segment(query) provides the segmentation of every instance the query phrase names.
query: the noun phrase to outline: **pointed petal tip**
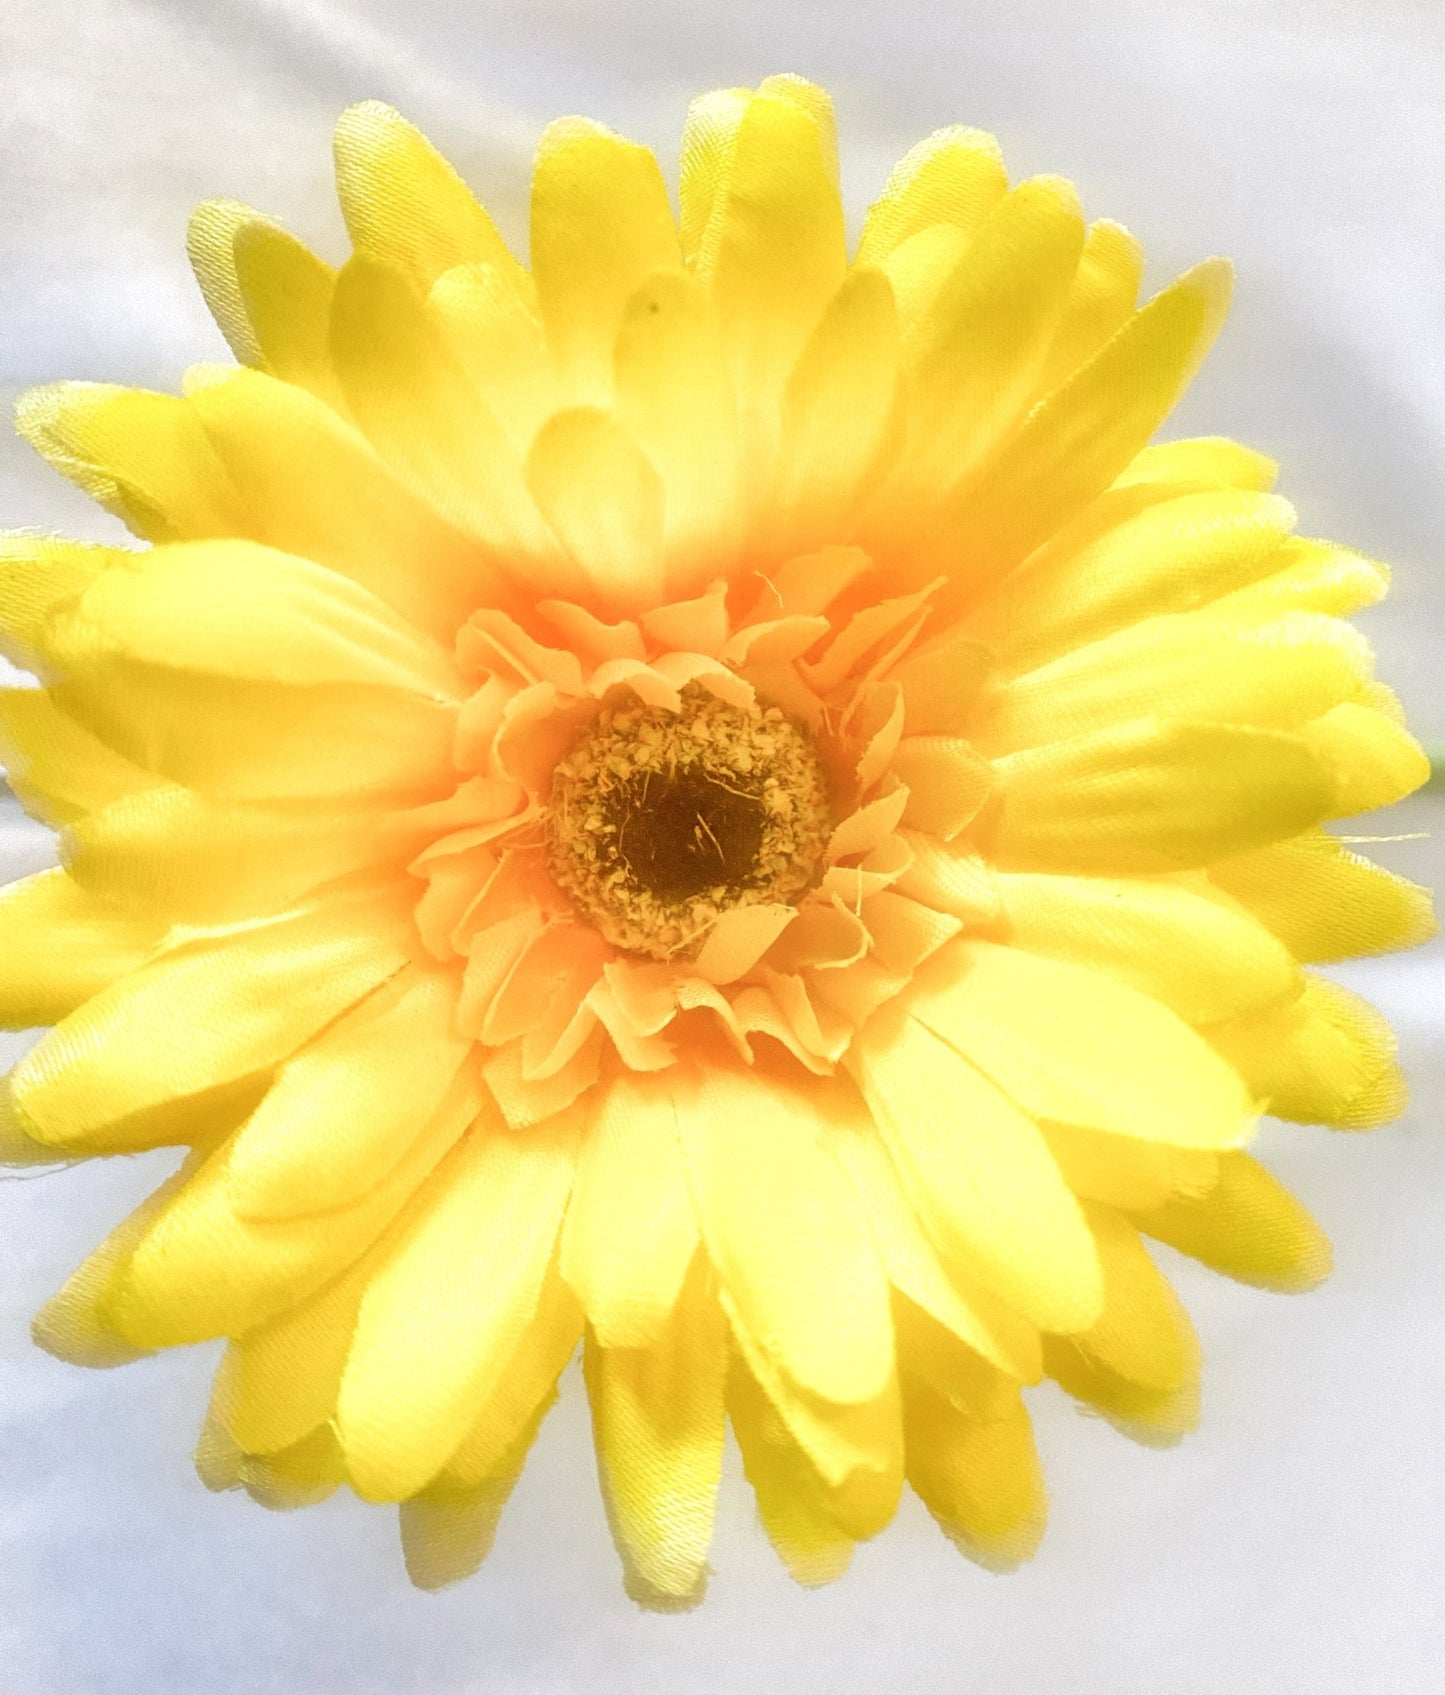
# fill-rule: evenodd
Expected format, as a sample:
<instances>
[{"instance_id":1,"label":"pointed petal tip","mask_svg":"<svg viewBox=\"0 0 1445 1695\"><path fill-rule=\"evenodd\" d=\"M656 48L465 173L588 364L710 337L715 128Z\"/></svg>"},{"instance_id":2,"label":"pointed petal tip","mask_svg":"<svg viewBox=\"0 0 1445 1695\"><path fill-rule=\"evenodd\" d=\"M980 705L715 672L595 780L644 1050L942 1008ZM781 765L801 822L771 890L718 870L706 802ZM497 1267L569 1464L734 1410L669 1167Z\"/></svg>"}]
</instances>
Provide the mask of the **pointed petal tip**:
<instances>
[{"instance_id":1,"label":"pointed petal tip","mask_svg":"<svg viewBox=\"0 0 1445 1695\"><path fill-rule=\"evenodd\" d=\"M0 1088L0 1167L22 1167L57 1166L68 1162L64 1151L45 1144L30 1134L29 1126L14 1099L7 1080Z\"/></svg>"},{"instance_id":2,"label":"pointed petal tip","mask_svg":"<svg viewBox=\"0 0 1445 1695\"><path fill-rule=\"evenodd\" d=\"M374 125L398 126L410 129L415 128L396 108L377 97L353 103L345 108L337 120L334 133L337 139L353 139L358 132Z\"/></svg>"},{"instance_id":3,"label":"pointed petal tip","mask_svg":"<svg viewBox=\"0 0 1445 1695\"><path fill-rule=\"evenodd\" d=\"M1026 199L1053 203L1062 209L1073 211L1082 219L1082 203L1077 185L1069 178L1057 173L1042 173L1029 178L1018 184L1013 193Z\"/></svg>"},{"instance_id":4,"label":"pointed petal tip","mask_svg":"<svg viewBox=\"0 0 1445 1695\"><path fill-rule=\"evenodd\" d=\"M265 216L247 204L227 196L211 196L197 203L190 216L190 225L235 221L245 218Z\"/></svg>"},{"instance_id":5,"label":"pointed petal tip","mask_svg":"<svg viewBox=\"0 0 1445 1695\"><path fill-rule=\"evenodd\" d=\"M1226 256L1214 255L1205 258L1183 272L1174 286L1188 289L1201 297L1211 317L1221 322L1230 305L1234 289L1236 273L1233 261Z\"/></svg>"},{"instance_id":6,"label":"pointed petal tip","mask_svg":"<svg viewBox=\"0 0 1445 1695\"><path fill-rule=\"evenodd\" d=\"M542 131L536 147L535 160L539 163L574 141L607 140L632 145L608 126L583 114L565 114L549 121Z\"/></svg>"},{"instance_id":7,"label":"pointed petal tip","mask_svg":"<svg viewBox=\"0 0 1445 1695\"><path fill-rule=\"evenodd\" d=\"M74 1302L66 1301L63 1291L42 1306L31 1321L30 1337L38 1348L65 1363L89 1369L109 1369L147 1357L155 1351L131 1342L103 1322L78 1322Z\"/></svg>"},{"instance_id":8,"label":"pointed petal tip","mask_svg":"<svg viewBox=\"0 0 1445 1695\"><path fill-rule=\"evenodd\" d=\"M61 412L66 391L80 385L64 381L57 381L39 385L23 390L14 398L12 415L16 431L33 446L40 447L38 438L42 437L53 427Z\"/></svg>"},{"instance_id":9,"label":"pointed petal tip","mask_svg":"<svg viewBox=\"0 0 1445 1695\"><path fill-rule=\"evenodd\" d=\"M817 120L831 120L833 109L832 97L825 87L796 72L773 73L761 80L755 92L758 96L780 99L806 112Z\"/></svg>"}]
</instances>

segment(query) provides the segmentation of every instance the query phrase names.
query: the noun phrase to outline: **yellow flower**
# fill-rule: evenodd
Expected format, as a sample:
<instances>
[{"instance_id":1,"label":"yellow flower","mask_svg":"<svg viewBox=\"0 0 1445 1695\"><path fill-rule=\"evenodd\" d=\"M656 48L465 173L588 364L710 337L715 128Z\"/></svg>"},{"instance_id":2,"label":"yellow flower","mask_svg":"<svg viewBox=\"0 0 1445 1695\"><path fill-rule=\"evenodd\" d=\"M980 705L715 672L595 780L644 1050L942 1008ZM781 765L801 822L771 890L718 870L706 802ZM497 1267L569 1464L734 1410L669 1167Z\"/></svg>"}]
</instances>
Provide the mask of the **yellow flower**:
<instances>
[{"instance_id":1,"label":"yellow flower","mask_svg":"<svg viewBox=\"0 0 1445 1695\"><path fill-rule=\"evenodd\" d=\"M1242 1280L1296 1290L1324 1275L1329 1249L1312 1220L1243 1149L1259 1112L1354 1129L1382 1122L1404 1099L1388 1031L1371 1008L1301 965L1414 944L1431 928L1424 894L1350 853L1320 825L1406 794L1427 770L1346 615L1382 595L1384 569L1334 544L1298 539L1262 456L1218 438L1150 445L1225 313L1228 267L1207 260L1136 310L1141 250L1116 223L1085 224L1072 186L1047 176L1009 188L994 140L968 128L938 132L897 166L848 258L828 97L796 78L699 99L684 136L678 221L650 153L582 119L546 131L534 171L529 273L449 166L389 108L354 107L337 130L339 192L356 251L336 273L264 217L225 201L199 209L190 246L203 291L242 364L194 371L182 397L65 383L21 400L23 433L151 547L127 550L10 536L0 581L5 651L44 684L3 694L0 729L15 790L60 835L63 867L16 883L0 900L0 1013L11 1026L57 1025L10 1074L0 1109L7 1158L38 1161L186 1145L182 1168L79 1269L36 1321L42 1345L88 1364L228 1336L198 1459L205 1480L289 1506L347 1484L368 1500L399 1503L410 1571L431 1586L475 1567L564 1366L582 1342L603 1490L633 1596L674 1607L702 1593L726 1420L732 1424L767 1533L800 1581L827 1580L890 1519L905 1479L967 1554L1003 1566L1033 1550L1045 1504L1021 1390L1047 1375L1136 1435L1177 1436L1194 1418L1199 1357L1188 1321L1140 1239L1152 1236Z\"/></svg>"}]
</instances>

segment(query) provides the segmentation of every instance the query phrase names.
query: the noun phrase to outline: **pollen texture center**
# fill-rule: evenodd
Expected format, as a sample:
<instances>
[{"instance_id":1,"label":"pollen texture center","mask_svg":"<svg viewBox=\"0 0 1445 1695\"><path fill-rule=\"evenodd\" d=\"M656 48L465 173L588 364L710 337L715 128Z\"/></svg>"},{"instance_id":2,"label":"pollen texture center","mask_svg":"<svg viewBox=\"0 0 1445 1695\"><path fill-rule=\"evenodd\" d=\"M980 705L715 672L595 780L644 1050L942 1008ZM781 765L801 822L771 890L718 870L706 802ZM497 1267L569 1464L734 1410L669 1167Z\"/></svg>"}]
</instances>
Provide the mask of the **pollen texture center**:
<instances>
[{"instance_id":1,"label":"pollen texture center","mask_svg":"<svg viewBox=\"0 0 1445 1695\"><path fill-rule=\"evenodd\" d=\"M619 948L661 959L697 950L724 911L741 906L793 902L813 883L832 824L824 773L806 733L777 708L756 703L745 709L726 704L695 684L683 691L680 710L642 706L606 709L561 761L554 774L546 822L553 876L582 914Z\"/></svg>"}]
</instances>

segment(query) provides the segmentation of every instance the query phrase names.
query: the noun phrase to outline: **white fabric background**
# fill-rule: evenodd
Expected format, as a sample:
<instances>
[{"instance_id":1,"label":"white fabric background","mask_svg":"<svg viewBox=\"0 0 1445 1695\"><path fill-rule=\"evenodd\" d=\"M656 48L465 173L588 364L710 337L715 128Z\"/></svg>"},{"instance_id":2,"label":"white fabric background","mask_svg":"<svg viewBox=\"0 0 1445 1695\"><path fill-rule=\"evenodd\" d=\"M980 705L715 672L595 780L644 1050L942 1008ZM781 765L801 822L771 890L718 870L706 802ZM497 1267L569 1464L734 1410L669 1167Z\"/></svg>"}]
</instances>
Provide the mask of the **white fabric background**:
<instances>
[{"instance_id":1,"label":"white fabric background","mask_svg":"<svg viewBox=\"0 0 1445 1695\"><path fill-rule=\"evenodd\" d=\"M1171 1453L1136 1449L1047 1390L1033 1399L1054 1500L1053 1525L1037 1562L1008 1580L978 1572L952 1552L914 1502L833 1589L798 1592L767 1550L735 1462L724 1480L713 1592L700 1614L650 1618L624 1601L598 1503L579 1381L547 1424L482 1575L437 1598L405 1584L391 1514L343 1499L289 1518L201 1490L187 1462L215 1350L198 1349L98 1375L59 1365L29 1345L27 1315L171 1163L163 1154L0 1184L0 1690L26 1695L591 1695L989 1691L991 1695L1424 1695L1440 1688L1445 1649L1442 1216L1445 966L1439 949L1343 973L1396 1019L1418 1102L1404 1122L1367 1139L1267 1128L1262 1149L1333 1234L1338 1270L1325 1290L1294 1302L1235 1287L1171 1260L1209 1355L1202 1431ZM1235 255L1241 286L1231 325L1177 426L1230 432L1279 454L1306 533L1334 534L1396 563L1396 591L1366 622L1421 731L1440 740L1445 511L1445 10L1434 0L899 0L885 4L708 0L4 0L0 30L0 385L76 376L173 387L184 364L222 352L183 263L184 219L195 200L222 193L253 201L334 252L328 130L343 104L372 95L395 101L450 152L520 242L531 140L549 116L581 109L673 155L689 93L792 68L830 84L839 104L847 194L856 217L896 156L928 128L959 119L997 130L1016 174L1058 169L1080 182L1090 211L1123 218L1147 241L1155 282L1210 250ZM0 444L0 522L105 537L110 523L8 438ZM49 862L45 836L0 806L0 876ZM1439 847L1418 839L1378 850L1402 870L1439 882ZM1426 796L1387 828L1438 830L1445 805Z\"/></svg>"}]
</instances>

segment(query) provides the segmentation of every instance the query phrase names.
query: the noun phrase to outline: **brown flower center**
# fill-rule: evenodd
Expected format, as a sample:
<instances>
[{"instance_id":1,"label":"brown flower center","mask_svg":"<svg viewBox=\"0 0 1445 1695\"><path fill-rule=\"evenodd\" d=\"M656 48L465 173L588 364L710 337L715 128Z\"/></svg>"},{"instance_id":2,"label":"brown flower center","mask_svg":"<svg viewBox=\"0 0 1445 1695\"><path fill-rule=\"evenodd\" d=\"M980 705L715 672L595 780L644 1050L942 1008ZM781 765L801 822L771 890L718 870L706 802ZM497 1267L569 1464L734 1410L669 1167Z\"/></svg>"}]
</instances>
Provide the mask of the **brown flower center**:
<instances>
[{"instance_id":1,"label":"brown flower center","mask_svg":"<svg viewBox=\"0 0 1445 1695\"><path fill-rule=\"evenodd\" d=\"M683 691L680 711L643 706L606 709L556 767L548 809L547 832L552 873L579 911L615 946L663 960L697 948L722 912L743 905L794 901L814 882L831 826L827 787L816 753L805 733L774 706L731 707L694 684Z\"/></svg>"}]
</instances>

